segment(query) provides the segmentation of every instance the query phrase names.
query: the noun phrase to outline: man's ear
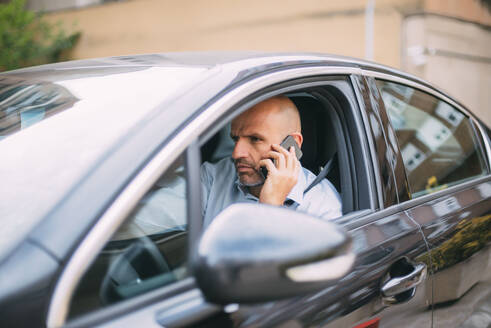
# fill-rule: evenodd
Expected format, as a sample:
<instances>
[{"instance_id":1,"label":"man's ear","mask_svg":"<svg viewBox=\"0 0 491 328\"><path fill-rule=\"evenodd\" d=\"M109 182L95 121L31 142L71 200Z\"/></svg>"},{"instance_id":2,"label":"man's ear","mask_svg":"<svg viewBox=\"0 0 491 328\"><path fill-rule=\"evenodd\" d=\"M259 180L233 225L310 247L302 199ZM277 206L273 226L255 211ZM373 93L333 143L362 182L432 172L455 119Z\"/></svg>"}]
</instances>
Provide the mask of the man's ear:
<instances>
[{"instance_id":1,"label":"man's ear","mask_svg":"<svg viewBox=\"0 0 491 328\"><path fill-rule=\"evenodd\" d=\"M299 147L301 147L303 142L303 138L302 134L298 132L293 132L295 133L291 133L291 135L295 140Z\"/></svg>"}]
</instances>

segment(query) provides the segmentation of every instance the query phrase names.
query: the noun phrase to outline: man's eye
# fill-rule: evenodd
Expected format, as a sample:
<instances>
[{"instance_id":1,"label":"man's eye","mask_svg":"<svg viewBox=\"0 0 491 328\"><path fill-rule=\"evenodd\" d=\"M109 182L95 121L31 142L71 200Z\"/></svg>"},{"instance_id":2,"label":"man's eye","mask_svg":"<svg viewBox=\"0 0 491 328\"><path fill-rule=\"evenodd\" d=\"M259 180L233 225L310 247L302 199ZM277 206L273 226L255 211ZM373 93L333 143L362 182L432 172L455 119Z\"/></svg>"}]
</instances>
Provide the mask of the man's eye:
<instances>
[{"instance_id":1,"label":"man's eye","mask_svg":"<svg viewBox=\"0 0 491 328\"><path fill-rule=\"evenodd\" d=\"M260 141L261 139L257 137L251 136L253 137L250 137L251 142L255 143Z\"/></svg>"},{"instance_id":2,"label":"man's eye","mask_svg":"<svg viewBox=\"0 0 491 328\"><path fill-rule=\"evenodd\" d=\"M235 143L237 143L238 139L238 137L236 136L231 136L232 141Z\"/></svg>"}]
</instances>

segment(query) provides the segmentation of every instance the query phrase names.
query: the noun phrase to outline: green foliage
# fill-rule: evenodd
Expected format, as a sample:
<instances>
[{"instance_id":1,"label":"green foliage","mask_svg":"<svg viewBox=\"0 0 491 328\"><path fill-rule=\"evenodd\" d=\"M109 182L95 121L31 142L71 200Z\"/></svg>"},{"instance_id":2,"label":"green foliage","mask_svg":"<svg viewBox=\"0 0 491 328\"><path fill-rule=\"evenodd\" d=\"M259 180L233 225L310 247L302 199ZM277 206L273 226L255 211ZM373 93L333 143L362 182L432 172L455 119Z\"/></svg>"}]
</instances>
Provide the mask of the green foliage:
<instances>
[{"instance_id":1,"label":"green foliage","mask_svg":"<svg viewBox=\"0 0 491 328\"><path fill-rule=\"evenodd\" d=\"M65 33L59 24L51 24L43 20L40 14L35 13L25 9L25 0L13 0L7 4L0 4L0 71L14 69L27 66L36 65L58 61L66 59L64 56L69 49L73 48L80 36L79 32L68 35Z\"/></svg>"},{"instance_id":2,"label":"green foliage","mask_svg":"<svg viewBox=\"0 0 491 328\"><path fill-rule=\"evenodd\" d=\"M458 232L438 247L430 251L431 261L435 272L442 270L466 259L483 248L491 242L491 215L484 216L470 219L465 219L459 223L457 228ZM427 255L420 258L428 265L431 264Z\"/></svg>"}]
</instances>

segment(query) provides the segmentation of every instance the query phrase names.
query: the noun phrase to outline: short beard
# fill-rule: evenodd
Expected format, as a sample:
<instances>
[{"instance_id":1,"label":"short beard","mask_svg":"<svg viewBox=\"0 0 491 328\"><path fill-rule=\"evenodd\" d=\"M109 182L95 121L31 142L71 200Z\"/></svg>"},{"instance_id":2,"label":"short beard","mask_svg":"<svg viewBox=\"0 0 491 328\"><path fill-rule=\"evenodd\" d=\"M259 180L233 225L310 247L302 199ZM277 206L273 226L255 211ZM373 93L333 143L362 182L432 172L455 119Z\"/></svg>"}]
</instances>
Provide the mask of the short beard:
<instances>
[{"instance_id":1,"label":"short beard","mask_svg":"<svg viewBox=\"0 0 491 328\"><path fill-rule=\"evenodd\" d=\"M265 181L265 178L260 178L261 180L257 182L253 183L243 183L240 179L240 177L237 171L237 177L238 175L240 185L246 187L255 187L263 185ZM234 163L235 167L239 161L249 165L252 165L252 163L247 162L249 161L239 160L235 160ZM261 175L259 172L258 174L261 176Z\"/></svg>"},{"instance_id":2,"label":"short beard","mask_svg":"<svg viewBox=\"0 0 491 328\"><path fill-rule=\"evenodd\" d=\"M241 185L247 187L255 187L260 186L264 184L264 181L259 181L261 182L253 183L244 183L240 182Z\"/></svg>"},{"instance_id":3,"label":"short beard","mask_svg":"<svg viewBox=\"0 0 491 328\"><path fill-rule=\"evenodd\" d=\"M243 183L240 178L239 176L239 182L241 186L248 187L255 187L263 185L265 181L266 180L261 178L261 180L257 182L249 183Z\"/></svg>"}]
</instances>

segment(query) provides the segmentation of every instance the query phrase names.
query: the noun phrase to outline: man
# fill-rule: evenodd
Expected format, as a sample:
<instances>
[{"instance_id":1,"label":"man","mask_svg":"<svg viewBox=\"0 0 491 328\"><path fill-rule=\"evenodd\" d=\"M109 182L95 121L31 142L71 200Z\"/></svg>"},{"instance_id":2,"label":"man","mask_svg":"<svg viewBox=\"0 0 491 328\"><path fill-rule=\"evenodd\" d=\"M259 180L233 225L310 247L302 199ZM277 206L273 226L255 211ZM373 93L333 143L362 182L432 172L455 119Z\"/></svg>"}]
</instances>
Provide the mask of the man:
<instances>
[{"instance_id":1,"label":"man","mask_svg":"<svg viewBox=\"0 0 491 328\"><path fill-rule=\"evenodd\" d=\"M295 155L294 148L287 150L279 145L286 136L291 135L300 147L303 141L300 118L297 108L290 99L284 96L276 96L259 103L237 117L231 123L231 137L235 143L232 155L233 162L230 158L223 159L215 164L203 163L201 170L201 177L203 193L203 207L204 223L206 227L224 208L234 203L243 202L258 202L278 206L285 206L327 219L335 218L341 215L341 202L338 194L330 182L324 179L304 194L306 189L315 178L314 174L302 167ZM260 169L262 165L269 171L266 178L262 175Z\"/></svg>"}]
</instances>

